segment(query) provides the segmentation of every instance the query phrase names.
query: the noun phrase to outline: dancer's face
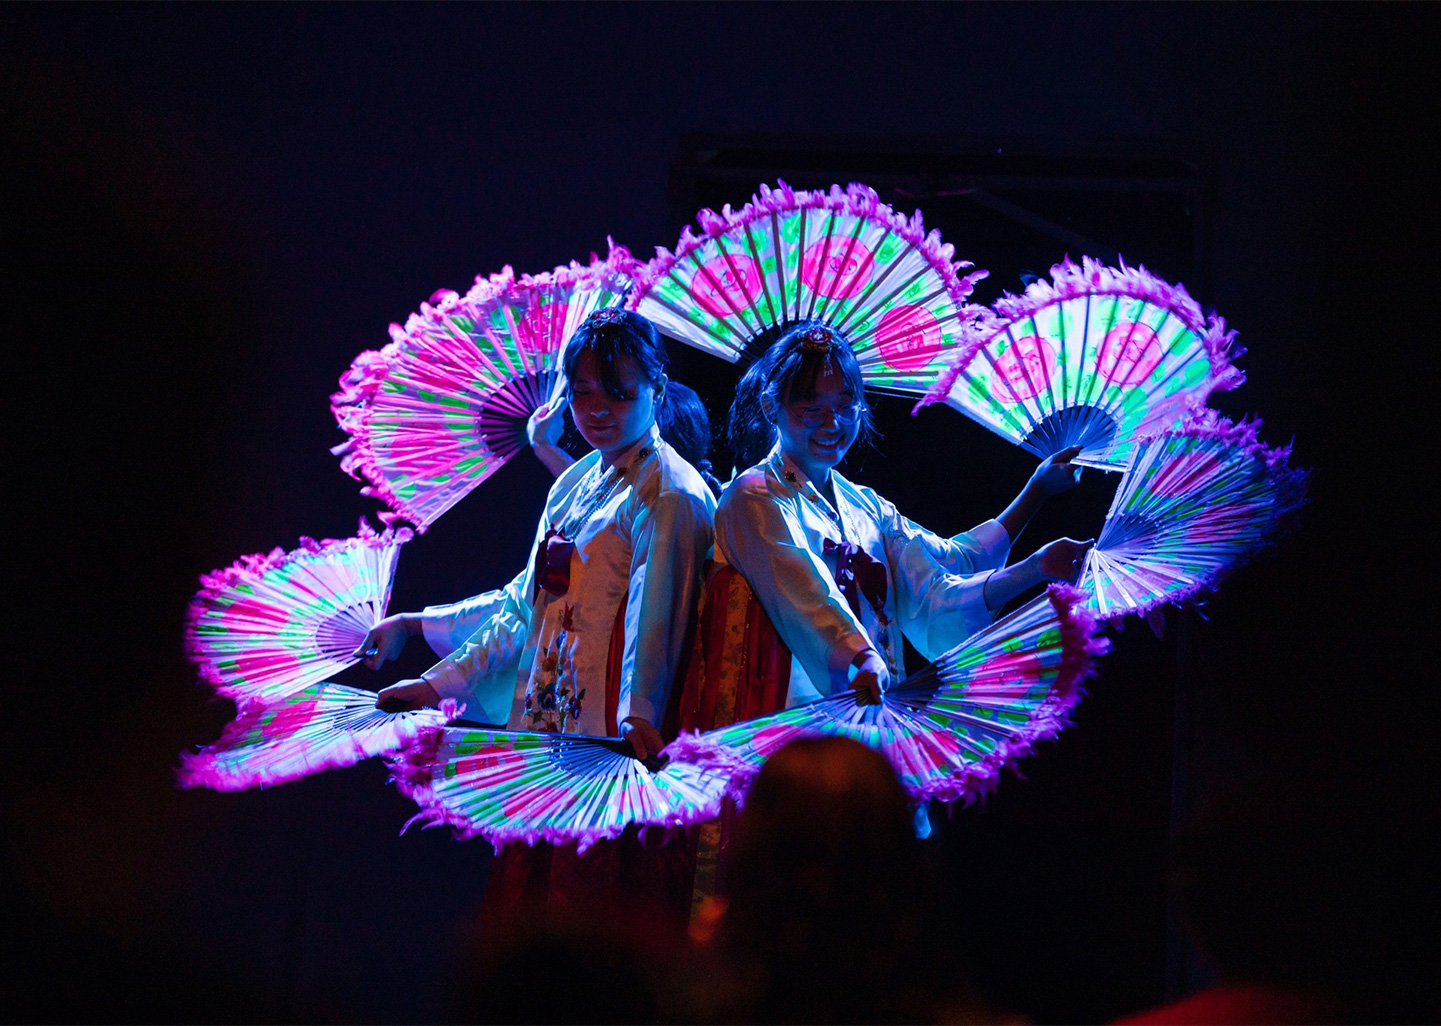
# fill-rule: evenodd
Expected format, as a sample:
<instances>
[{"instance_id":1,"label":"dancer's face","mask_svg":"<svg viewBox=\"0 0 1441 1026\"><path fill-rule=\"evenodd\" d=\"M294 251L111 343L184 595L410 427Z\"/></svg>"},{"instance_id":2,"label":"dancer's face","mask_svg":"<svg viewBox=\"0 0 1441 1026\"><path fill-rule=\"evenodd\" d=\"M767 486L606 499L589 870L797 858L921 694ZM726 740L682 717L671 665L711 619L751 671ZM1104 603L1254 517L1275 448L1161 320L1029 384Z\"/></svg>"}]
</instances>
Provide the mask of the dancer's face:
<instances>
[{"instance_id":1,"label":"dancer's face","mask_svg":"<svg viewBox=\"0 0 1441 1026\"><path fill-rule=\"evenodd\" d=\"M843 376L837 372L819 377L816 394L808 397L793 395L789 402L780 404L775 418L782 451L804 470L812 481L822 483L827 480L831 469L841 461L858 436L860 408L855 397L845 386Z\"/></svg>"},{"instance_id":2,"label":"dancer's face","mask_svg":"<svg viewBox=\"0 0 1441 1026\"><path fill-rule=\"evenodd\" d=\"M634 361L629 356L621 356L615 364L622 398L611 395L604 387L594 353L587 349L579 354L570 384L570 398L573 417L581 435L609 463L647 434L654 423L657 401L663 393L665 378L657 383L648 381Z\"/></svg>"}]
</instances>

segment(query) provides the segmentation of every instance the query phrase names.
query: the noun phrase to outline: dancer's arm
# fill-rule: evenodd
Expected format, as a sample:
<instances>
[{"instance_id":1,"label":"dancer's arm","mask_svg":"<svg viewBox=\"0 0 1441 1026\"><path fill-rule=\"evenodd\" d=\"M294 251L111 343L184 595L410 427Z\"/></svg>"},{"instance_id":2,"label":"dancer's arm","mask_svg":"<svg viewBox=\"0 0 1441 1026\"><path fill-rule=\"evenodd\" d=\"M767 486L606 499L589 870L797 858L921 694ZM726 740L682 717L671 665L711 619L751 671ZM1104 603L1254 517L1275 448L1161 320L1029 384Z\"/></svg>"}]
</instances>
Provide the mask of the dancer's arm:
<instances>
[{"instance_id":1,"label":"dancer's arm","mask_svg":"<svg viewBox=\"0 0 1441 1026\"><path fill-rule=\"evenodd\" d=\"M1070 463L1080 452L1082 447L1078 445L1063 450L1041 461L1022 490L1012 502L996 519L1006 531L1013 544L1021 532L1048 498L1073 488L1079 483L1082 468Z\"/></svg>"},{"instance_id":2,"label":"dancer's arm","mask_svg":"<svg viewBox=\"0 0 1441 1026\"><path fill-rule=\"evenodd\" d=\"M759 471L747 471L728 488L717 514L717 548L744 576L781 637L816 686L833 693L853 688L871 697L888 684L884 661L840 592L828 568L808 546L805 531L791 503L772 494L766 479Z\"/></svg>"}]
</instances>

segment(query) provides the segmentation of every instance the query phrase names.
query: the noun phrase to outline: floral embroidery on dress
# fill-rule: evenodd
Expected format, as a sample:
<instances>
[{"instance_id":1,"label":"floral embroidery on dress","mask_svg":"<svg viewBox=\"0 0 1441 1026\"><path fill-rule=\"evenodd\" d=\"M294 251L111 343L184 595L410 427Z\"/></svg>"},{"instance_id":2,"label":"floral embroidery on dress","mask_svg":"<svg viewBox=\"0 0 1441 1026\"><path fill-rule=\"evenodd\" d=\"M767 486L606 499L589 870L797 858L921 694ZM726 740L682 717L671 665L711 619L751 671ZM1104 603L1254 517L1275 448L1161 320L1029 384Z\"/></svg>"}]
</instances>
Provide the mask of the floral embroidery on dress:
<instances>
[{"instance_id":1,"label":"floral embroidery on dress","mask_svg":"<svg viewBox=\"0 0 1441 1026\"><path fill-rule=\"evenodd\" d=\"M568 603L563 607L560 630L548 643L538 659L525 693L523 729L562 733L573 731L579 720L586 692L579 688L573 663L574 644L567 643L573 630L573 606Z\"/></svg>"}]
</instances>

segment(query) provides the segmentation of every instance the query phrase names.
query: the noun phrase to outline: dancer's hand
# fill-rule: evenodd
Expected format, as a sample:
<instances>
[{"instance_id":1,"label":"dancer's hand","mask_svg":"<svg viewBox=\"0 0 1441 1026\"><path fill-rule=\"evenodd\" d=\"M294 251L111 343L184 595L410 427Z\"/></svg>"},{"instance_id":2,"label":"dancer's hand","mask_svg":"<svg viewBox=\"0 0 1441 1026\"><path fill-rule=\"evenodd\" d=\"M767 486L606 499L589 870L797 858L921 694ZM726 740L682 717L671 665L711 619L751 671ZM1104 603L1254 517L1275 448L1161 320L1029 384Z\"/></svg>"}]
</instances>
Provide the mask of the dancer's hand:
<instances>
[{"instance_id":1,"label":"dancer's hand","mask_svg":"<svg viewBox=\"0 0 1441 1026\"><path fill-rule=\"evenodd\" d=\"M1011 542L1015 542L1026 525L1049 497L1076 487L1080 480L1082 468L1069 462L1081 452L1081 446L1070 446L1042 460L1014 501L996 518L1006 531Z\"/></svg>"},{"instance_id":2,"label":"dancer's hand","mask_svg":"<svg viewBox=\"0 0 1441 1026\"><path fill-rule=\"evenodd\" d=\"M874 649L868 649L856 657L852 664L857 671L850 684L855 693L857 705L880 704L882 690L889 685L889 672L884 661Z\"/></svg>"},{"instance_id":3,"label":"dancer's hand","mask_svg":"<svg viewBox=\"0 0 1441 1026\"><path fill-rule=\"evenodd\" d=\"M377 695L376 706L383 712L392 713L408 711L423 708L438 708L442 699L428 681L419 678L400 681L381 690Z\"/></svg>"},{"instance_id":4,"label":"dancer's hand","mask_svg":"<svg viewBox=\"0 0 1441 1026\"><path fill-rule=\"evenodd\" d=\"M559 444L564 428L564 412L568 404L566 396L562 393L539 407L529 418L527 424L527 436L529 444L533 446L544 445L555 446Z\"/></svg>"},{"instance_id":5,"label":"dancer's hand","mask_svg":"<svg viewBox=\"0 0 1441 1026\"><path fill-rule=\"evenodd\" d=\"M1041 580L1074 583L1077 579L1087 553L1094 544L1094 539L1079 541L1068 538L1061 538L1049 543L1031 555L1026 562L1032 563Z\"/></svg>"},{"instance_id":6,"label":"dancer's hand","mask_svg":"<svg viewBox=\"0 0 1441 1026\"><path fill-rule=\"evenodd\" d=\"M401 613L385 618L370 630L352 657L361 660L370 670L377 670L383 664L398 657L410 637L421 633L421 622L415 614Z\"/></svg>"},{"instance_id":7,"label":"dancer's hand","mask_svg":"<svg viewBox=\"0 0 1441 1026\"><path fill-rule=\"evenodd\" d=\"M1064 449L1041 461L1029 480L1027 487L1034 490L1037 495L1044 499L1076 487L1081 478L1082 468L1070 463L1081 451L1083 446L1077 445Z\"/></svg>"},{"instance_id":8,"label":"dancer's hand","mask_svg":"<svg viewBox=\"0 0 1441 1026\"><path fill-rule=\"evenodd\" d=\"M622 738L629 741L633 748L637 759L648 765L652 769L658 768L654 763L658 758L664 743L658 730L648 719L633 716L625 719L619 727Z\"/></svg>"},{"instance_id":9,"label":"dancer's hand","mask_svg":"<svg viewBox=\"0 0 1441 1026\"><path fill-rule=\"evenodd\" d=\"M563 390L548 402L537 409L527 421L527 438L533 450L544 465L557 476L570 466L574 461L559 445L564 429L564 413L568 405L568 398Z\"/></svg>"}]
</instances>

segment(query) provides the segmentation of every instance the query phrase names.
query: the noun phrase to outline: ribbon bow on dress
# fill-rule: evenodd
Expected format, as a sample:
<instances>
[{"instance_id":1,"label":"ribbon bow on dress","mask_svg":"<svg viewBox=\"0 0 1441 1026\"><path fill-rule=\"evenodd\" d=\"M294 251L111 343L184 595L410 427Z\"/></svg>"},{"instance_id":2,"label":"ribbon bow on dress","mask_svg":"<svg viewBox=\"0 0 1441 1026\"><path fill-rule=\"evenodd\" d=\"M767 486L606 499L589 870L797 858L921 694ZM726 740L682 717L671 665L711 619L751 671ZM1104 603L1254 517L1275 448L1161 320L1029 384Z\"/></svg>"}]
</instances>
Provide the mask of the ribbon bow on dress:
<instances>
[{"instance_id":1,"label":"ribbon bow on dress","mask_svg":"<svg viewBox=\"0 0 1441 1026\"><path fill-rule=\"evenodd\" d=\"M861 618L860 598L862 594L882 618L888 591L888 575L885 565L872 557L862 547L850 542L836 542L826 538L823 543L823 551L826 556L836 555L835 579L839 588L857 619Z\"/></svg>"}]
</instances>

